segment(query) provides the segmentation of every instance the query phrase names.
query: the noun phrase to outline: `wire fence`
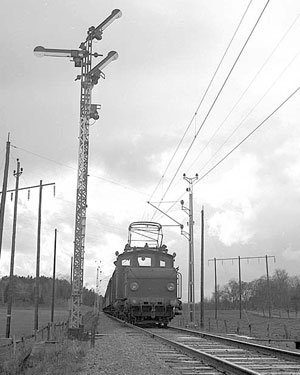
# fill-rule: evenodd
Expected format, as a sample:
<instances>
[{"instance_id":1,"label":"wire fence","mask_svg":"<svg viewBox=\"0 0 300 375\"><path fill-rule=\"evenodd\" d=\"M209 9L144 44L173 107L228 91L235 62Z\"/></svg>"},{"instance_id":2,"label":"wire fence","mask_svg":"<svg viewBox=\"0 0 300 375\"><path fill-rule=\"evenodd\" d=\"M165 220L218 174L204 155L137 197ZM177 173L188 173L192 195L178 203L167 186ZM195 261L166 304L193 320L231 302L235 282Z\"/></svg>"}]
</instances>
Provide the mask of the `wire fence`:
<instances>
[{"instance_id":1,"label":"wire fence","mask_svg":"<svg viewBox=\"0 0 300 375\"><path fill-rule=\"evenodd\" d=\"M35 331L32 335L26 336L18 339L14 336L8 339L0 339L0 370L3 365L7 362L11 362L12 361L19 366L21 366L25 360L29 357L35 344L40 342L59 342L63 341L67 334L67 322L61 322L59 323L50 323L40 329Z\"/></svg>"},{"instance_id":2,"label":"wire fence","mask_svg":"<svg viewBox=\"0 0 300 375\"><path fill-rule=\"evenodd\" d=\"M242 319L239 319L239 311L221 311L217 320L213 316L213 312L207 311L207 317L203 320L204 326L200 327L200 320L196 318L194 323L190 323L186 315L182 315L177 317L171 325L184 328L188 327L192 329L201 330L211 333L218 334L233 335L241 338L245 338L265 342L282 342L284 347L285 346L292 348L300 349L300 327L299 323L300 319L298 317L288 318L275 317L269 318L258 312L243 312Z\"/></svg>"}]
</instances>

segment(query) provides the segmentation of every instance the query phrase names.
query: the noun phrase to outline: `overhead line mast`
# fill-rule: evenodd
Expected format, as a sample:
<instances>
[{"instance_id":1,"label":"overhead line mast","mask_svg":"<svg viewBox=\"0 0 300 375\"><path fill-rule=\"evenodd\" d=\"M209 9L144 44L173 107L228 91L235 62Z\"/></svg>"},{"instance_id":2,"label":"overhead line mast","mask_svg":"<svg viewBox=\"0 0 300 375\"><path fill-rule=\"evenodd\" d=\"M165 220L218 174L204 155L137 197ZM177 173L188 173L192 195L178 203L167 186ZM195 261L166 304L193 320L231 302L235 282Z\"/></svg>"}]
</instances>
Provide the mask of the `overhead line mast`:
<instances>
[{"instance_id":1,"label":"overhead line mast","mask_svg":"<svg viewBox=\"0 0 300 375\"><path fill-rule=\"evenodd\" d=\"M71 311L69 326L75 332L82 328L82 319L81 310L83 291L83 276L86 221L87 195L88 160L89 148L89 119L97 120L99 117L98 111L100 105L91 103L91 93L93 88L98 82L100 78L105 78L102 69L112 61L118 58L117 52L113 51L109 52L106 58L105 58L92 69L92 57L96 57L103 56L92 52L92 44L94 39L101 40L103 31L116 19L121 17L122 13L119 9L115 9L104 21L95 28L93 26L88 29L86 40L80 44L79 50L53 49L49 49L39 46L34 49L35 56L70 57L74 62L76 67L81 67L81 75L76 78L81 80L80 109L79 145L78 162L77 187L76 202L75 225L74 254Z\"/></svg>"}]
</instances>

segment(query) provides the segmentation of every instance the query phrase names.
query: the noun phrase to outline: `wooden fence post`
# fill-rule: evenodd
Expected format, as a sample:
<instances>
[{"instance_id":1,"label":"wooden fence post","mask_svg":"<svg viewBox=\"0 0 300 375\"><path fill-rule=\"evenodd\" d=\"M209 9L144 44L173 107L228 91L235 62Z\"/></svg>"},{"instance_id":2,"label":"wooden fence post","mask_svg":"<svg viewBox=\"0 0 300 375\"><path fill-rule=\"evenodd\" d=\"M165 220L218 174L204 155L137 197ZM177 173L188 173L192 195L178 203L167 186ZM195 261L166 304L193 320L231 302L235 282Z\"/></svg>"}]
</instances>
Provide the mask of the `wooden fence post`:
<instances>
[{"instance_id":1,"label":"wooden fence post","mask_svg":"<svg viewBox=\"0 0 300 375\"><path fill-rule=\"evenodd\" d=\"M286 325L287 324L284 324L285 338L288 339L289 339L289 334L288 329Z\"/></svg>"},{"instance_id":2,"label":"wooden fence post","mask_svg":"<svg viewBox=\"0 0 300 375\"><path fill-rule=\"evenodd\" d=\"M13 353L14 359L16 356L16 338L14 334L13 336Z\"/></svg>"},{"instance_id":3,"label":"wooden fence post","mask_svg":"<svg viewBox=\"0 0 300 375\"><path fill-rule=\"evenodd\" d=\"M228 331L227 322L228 321L224 320L225 332L227 335Z\"/></svg>"}]
</instances>

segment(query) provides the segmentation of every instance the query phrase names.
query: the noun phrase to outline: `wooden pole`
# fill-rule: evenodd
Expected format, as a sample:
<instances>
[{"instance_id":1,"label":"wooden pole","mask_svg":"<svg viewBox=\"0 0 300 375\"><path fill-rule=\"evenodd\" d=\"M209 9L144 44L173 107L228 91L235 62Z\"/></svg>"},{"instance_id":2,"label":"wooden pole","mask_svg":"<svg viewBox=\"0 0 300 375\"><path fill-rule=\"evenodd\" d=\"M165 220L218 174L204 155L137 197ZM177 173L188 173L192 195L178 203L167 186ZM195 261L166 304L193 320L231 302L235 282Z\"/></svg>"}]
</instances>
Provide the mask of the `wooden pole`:
<instances>
[{"instance_id":1,"label":"wooden pole","mask_svg":"<svg viewBox=\"0 0 300 375\"><path fill-rule=\"evenodd\" d=\"M54 314L55 296L55 284L56 266L56 253L57 235L57 230L55 227L54 242L54 249L53 266L53 270L52 289L52 294L51 313L51 323L53 323L54 319Z\"/></svg>"},{"instance_id":2,"label":"wooden pole","mask_svg":"<svg viewBox=\"0 0 300 375\"><path fill-rule=\"evenodd\" d=\"M8 296L7 315L6 334L6 338L10 338L11 316L12 307L13 293L13 285L14 263L15 253L16 235L17 213L18 197L19 181L19 177L24 169L20 168L20 163L18 158L17 161L17 170L13 173L16 178L15 192L14 209L13 223L12 240L11 252L10 273L8 289Z\"/></svg>"},{"instance_id":3,"label":"wooden pole","mask_svg":"<svg viewBox=\"0 0 300 375\"><path fill-rule=\"evenodd\" d=\"M37 240L37 244L36 265L36 269L35 290L35 300L34 321L34 330L38 330L38 316L39 294L39 289L40 261L40 254L41 232L41 223L42 201L42 191L43 187L42 180L40 180L39 193L39 200L38 217L38 221Z\"/></svg>"},{"instance_id":4,"label":"wooden pole","mask_svg":"<svg viewBox=\"0 0 300 375\"><path fill-rule=\"evenodd\" d=\"M215 319L217 319L218 313L218 298L217 277L217 260L218 259L214 258L214 265L215 281Z\"/></svg>"},{"instance_id":5,"label":"wooden pole","mask_svg":"<svg viewBox=\"0 0 300 375\"><path fill-rule=\"evenodd\" d=\"M239 314L240 320L242 317L242 289L241 272L241 260L239 255L238 257L238 264L239 280Z\"/></svg>"},{"instance_id":6,"label":"wooden pole","mask_svg":"<svg viewBox=\"0 0 300 375\"><path fill-rule=\"evenodd\" d=\"M268 260L268 255L265 256L266 262L266 268L267 284L267 290L268 306L268 310L269 318L271 318L271 301L270 284L269 277Z\"/></svg>"},{"instance_id":7,"label":"wooden pole","mask_svg":"<svg viewBox=\"0 0 300 375\"><path fill-rule=\"evenodd\" d=\"M2 242L3 234L4 220L5 206L6 198L7 186L9 167L9 163L10 147L9 134L8 136L8 140L6 144L6 152L5 163L3 180L3 184L1 197L0 214L0 258L1 256Z\"/></svg>"},{"instance_id":8,"label":"wooden pole","mask_svg":"<svg viewBox=\"0 0 300 375\"><path fill-rule=\"evenodd\" d=\"M200 289L200 328L204 329L204 209L202 206L201 215L201 270Z\"/></svg>"}]
</instances>

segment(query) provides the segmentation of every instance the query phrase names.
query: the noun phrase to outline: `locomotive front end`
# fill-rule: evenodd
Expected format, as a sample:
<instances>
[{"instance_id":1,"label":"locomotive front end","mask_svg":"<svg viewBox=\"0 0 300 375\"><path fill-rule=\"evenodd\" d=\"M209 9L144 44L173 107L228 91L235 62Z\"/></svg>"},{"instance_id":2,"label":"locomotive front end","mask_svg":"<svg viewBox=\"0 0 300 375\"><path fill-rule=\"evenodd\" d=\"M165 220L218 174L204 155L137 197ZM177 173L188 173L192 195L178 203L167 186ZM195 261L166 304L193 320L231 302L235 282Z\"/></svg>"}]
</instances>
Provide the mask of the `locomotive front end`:
<instances>
[{"instance_id":1,"label":"locomotive front end","mask_svg":"<svg viewBox=\"0 0 300 375\"><path fill-rule=\"evenodd\" d=\"M181 303L178 297L177 276L177 271L172 265L172 255L168 260L169 266L164 264L163 266L153 264L153 259L157 257L166 259L166 255L147 250L138 250L136 255L138 259L147 259L149 265L145 266L141 265L133 267L129 267L126 273L125 284L125 293L127 297L125 304L131 322L140 324L144 323L146 324L150 322L162 325L167 325L172 318L177 314L181 308Z\"/></svg>"},{"instance_id":2,"label":"locomotive front end","mask_svg":"<svg viewBox=\"0 0 300 375\"><path fill-rule=\"evenodd\" d=\"M138 222L130 224L129 231L129 240L125 247L124 252L120 254L116 253L117 257L115 264L116 268L109 284L109 289L106 294L107 299L104 311L108 312L122 319L135 324L154 324L162 326L166 326L175 315L180 313L181 307L181 275L174 266L175 253L169 254L166 246L162 244L161 225L157 223L145 222ZM134 246L132 235L140 232L144 235L147 233L148 242L141 246ZM156 238L151 242L152 234L156 234Z\"/></svg>"}]
</instances>

